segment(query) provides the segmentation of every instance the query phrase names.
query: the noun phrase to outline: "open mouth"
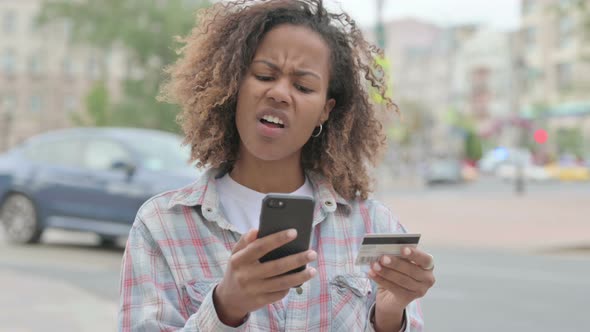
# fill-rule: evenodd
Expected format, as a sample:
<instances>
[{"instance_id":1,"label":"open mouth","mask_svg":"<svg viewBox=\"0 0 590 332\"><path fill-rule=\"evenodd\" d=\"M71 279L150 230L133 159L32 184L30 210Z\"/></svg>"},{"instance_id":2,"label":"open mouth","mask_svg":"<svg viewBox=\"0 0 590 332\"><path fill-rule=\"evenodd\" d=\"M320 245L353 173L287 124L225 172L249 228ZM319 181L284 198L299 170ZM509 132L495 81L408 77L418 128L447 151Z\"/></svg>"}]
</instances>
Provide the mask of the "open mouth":
<instances>
[{"instance_id":1,"label":"open mouth","mask_svg":"<svg viewBox=\"0 0 590 332\"><path fill-rule=\"evenodd\" d=\"M276 117L270 116L264 116L261 120L260 118L260 122L265 125L272 128L285 128L284 124L282 120Z\"/></svg>"},{"instance_id":2,"label":"open mouth","mask_svg":"<svg viewBox=\"0 0 590 332\"><path fill-rule=\"evenodd\" d=\"M266 120L262 119L261 118L260 122L265 125L274 128L284 128L284 125L275 123L274 122L270 122Z\"/></svg>"}]
</instances>

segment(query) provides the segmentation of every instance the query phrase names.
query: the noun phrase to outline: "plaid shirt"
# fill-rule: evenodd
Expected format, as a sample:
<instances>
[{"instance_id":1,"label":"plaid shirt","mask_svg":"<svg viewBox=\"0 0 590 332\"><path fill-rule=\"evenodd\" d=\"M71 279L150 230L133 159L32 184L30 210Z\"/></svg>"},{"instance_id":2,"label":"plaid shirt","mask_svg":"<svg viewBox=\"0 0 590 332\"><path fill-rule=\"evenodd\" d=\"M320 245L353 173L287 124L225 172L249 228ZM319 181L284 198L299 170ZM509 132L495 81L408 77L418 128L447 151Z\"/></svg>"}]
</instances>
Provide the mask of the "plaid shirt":
<instances>
[{"instance_id":1,"label":"plaid shirt","mask_svg":"<svg viewBox=\"0 0 590 332\"><path fill-rule=\"evenodd\" d=\"M279 301L252 312L241 326L234 328L226 326L218 319L212 297L213 290L223 276L232 248L241 235L222 214L216 187L216 170L210 170L196 182L184 188L160 194L149 200L141 207L130 232L122 264L119 318L119 331L374 331L369 318L375 303L376 284L366 277L368 266L355 266L354 260L365 233L405 232L386 207L374 200L347 201L335 192L331 184L318 174L310 172L306 173L313 186L316 204L314 214L311 248L319 254L317 260L311 264L319 273L302 286L303 292L300 296L293 288L289 293L286 307ZM422 331L423 322L419 303L415 300L405 310L405 331Z\"/></svg>"}]
</instances>

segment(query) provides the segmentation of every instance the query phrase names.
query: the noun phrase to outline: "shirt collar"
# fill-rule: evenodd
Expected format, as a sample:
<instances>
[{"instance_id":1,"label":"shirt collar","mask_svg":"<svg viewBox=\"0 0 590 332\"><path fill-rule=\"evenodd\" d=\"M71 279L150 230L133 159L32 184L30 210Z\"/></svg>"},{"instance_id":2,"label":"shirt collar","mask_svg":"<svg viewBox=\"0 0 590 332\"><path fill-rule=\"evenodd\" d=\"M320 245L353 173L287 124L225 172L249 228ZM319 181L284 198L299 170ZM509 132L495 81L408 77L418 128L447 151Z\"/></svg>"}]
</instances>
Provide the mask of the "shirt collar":
<instances>
[{"instance_id":1,"label":"shirt collar","mask_svg":"<svg viewBox=\"0 0 590 332\"><path fill-rule=\"evenodd\" d=\"M203 205L207 198L217 200L217 192L215 186L215 181L216 169L209 169L196 181L176 191L176 192L171 198L168 204L168 209L169 209L177 205L188 206L192 206ZM215 196L213 197L206 197L208 196Z\"/></svg>"},{"instance_id":2,"label":"shirt collar","mask_svg":"<svg viewBox=\"0 0 590 332\"><path fill-rule=\"evenodd\" d=\"M220 169L211 168L204 173L197 181L185 187L178 190L171 198L168 204L169 209L177 205L187 206L191 207L200 206L204 217L210 220L219 220L220 206L216 183L216 179L224 175ZM316 172L306 170L306 175L313 186L315 198L314 225L322 221L327 213L334 213L338 207L343 208L345 213L350 213L351 209L350 203L337 193L329 181L322 175Z\"/></svg>"},{"instance_id":3,"label":"shirt collar","mask_svg":"<svg viewBox=\"0 0 590 332\"><path fill-rule=\"evenodd\" d=\"M313 171L306 171L306 175L310 180L313 186L316 203L316 207L321 204L322 209L326 212L332 213L336 211L337 207L339 206L345 209L347 213L351 211L351 206L349 202L336 192L331 183L321 174Z\"/></svg>"}]
</instances>

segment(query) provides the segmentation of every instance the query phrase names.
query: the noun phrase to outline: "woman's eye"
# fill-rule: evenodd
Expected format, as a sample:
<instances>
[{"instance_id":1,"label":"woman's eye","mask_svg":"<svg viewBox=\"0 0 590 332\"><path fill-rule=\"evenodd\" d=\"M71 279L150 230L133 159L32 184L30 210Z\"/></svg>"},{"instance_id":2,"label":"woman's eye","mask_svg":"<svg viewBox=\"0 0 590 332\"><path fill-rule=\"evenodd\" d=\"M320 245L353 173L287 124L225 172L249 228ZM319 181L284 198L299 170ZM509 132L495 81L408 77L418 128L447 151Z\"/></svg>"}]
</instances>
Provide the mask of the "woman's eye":
<instances>
[{"instance_id":1,"label":"woman's eye","mask_svg":"<svg viewBox=\"0 0 590 332\"><path fill-rule=\"evenodd\" d=\"M273 80L273 77L272 76L256 75L255 74L256 79L260 81L269 81Z\"/></svg>"},{"instance_id":2,"label":"woman's eye","mask_svg":"<svg viewBox=\"0 0 590 332\"><path fill-rule=\"evenodd\" d=\"M305 93L310 93L314 91L310 89L298 84L295 84L296 89L297 89L302 92Z\"/></svg>"}]
</instances>

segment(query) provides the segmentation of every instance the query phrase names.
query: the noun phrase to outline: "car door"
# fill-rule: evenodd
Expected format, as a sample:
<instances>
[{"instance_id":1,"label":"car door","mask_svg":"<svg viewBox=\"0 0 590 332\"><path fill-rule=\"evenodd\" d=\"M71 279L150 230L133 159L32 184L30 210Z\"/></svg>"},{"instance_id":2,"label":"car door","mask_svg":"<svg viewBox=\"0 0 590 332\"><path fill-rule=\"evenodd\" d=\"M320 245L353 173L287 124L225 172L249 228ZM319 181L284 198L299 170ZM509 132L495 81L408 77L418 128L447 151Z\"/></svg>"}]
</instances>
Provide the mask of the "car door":
<instances>
[{"instance_id":1,"label":"car door","mask_svg":"<svg viewBox=\"0 0 590 332\"><path fill-rule=\"evenodd\" d=\"M81 217L86 209L83 203L85 199L90 180L87 173L82 166L83 141L75 137L62 137L35 143L25 150L25 157L30 160L33 166L32 175L27 186L34 192L37 199L41 214L49 219L48 222L51 226L68 228L64 218L75 219Z\"/></svg>"},{"instance_id":2,"label":"car door","mask_svg":"<svg viewBox=\"0 0 590 332\"><path fill-rule=\"evenodd\" d=\"M135 168L137 164L129 150L122 144L115 140L107 138L92 138L86 141L82 157L82 163L91 178L88 199L85 203L87 207L87 217L96 220L109 221L121 224L130 225L133 220L139 206L145 199L145 189L135 181Z\"/></svg>"}]
</instances>

